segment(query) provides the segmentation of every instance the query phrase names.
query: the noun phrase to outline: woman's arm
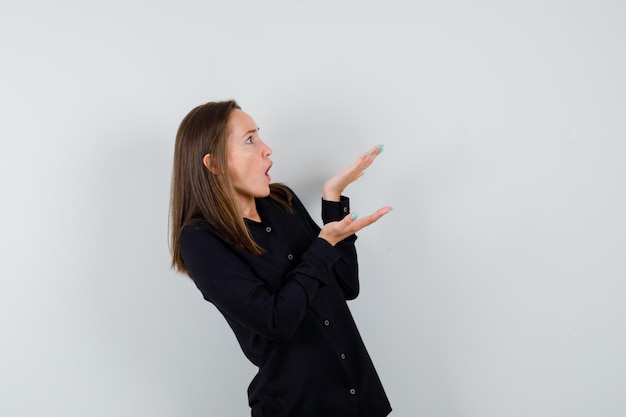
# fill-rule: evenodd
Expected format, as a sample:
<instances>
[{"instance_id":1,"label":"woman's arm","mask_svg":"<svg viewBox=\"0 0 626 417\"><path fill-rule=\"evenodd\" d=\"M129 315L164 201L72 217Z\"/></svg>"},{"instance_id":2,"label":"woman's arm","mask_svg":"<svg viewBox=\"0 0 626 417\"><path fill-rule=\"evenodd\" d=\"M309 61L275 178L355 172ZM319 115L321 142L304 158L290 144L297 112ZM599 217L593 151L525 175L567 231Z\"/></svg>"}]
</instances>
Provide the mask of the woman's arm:
<instances>
[{"instance_id":1,"label":"woman's arm","mask_svg":"<svg viewBox=\"0 0 626 417\"><path fill-rule=\"evenodd\" d=\"M334 245L335 250L339 256L339 259L333 266L334 273L346 299L353 299L357 297L359 292L359 285L357 255L354 243L358 237L354 234L351 234L339 242ZM349 199L345 196L341 196L338 202L322 199L322 216L323 224L340 221L350 213ZM314 233L319 234L321 230L317 223L313 220L304 206L297 196L292 192L293 197L292 202L296 212L303 213L306 217L310 226Z\"/></svg>"},{"instance_id":2,"label":"woman's arm","mask_svg":"<svg viewBox=\"0 0 626 417\"><path fill-rule=\"evenodd\" d=\"M356 298L359 293L359 283L357 253L354 244L357 238L356 234L352 234L339 242L334 246L340 256L339 260L333 267L338 283L342 289L346 299L350 300ZM339 202L322 200L322 219L324 224L341 220L350 213L349 199L342 195Z\"/></svg>"},{"instance_id":3,"label":"woman's arm","mask_svg":"<svg viewBox=\"0 0 626 417\"><path fill-rule=\"evenodd\" d=\"M357 298L359 291L358 267L356 250L354 244L356 237L355 232L373 223L389 211L392 207L384 207L373 214L357 220L358 214L350 212L349 200L342 195L347 186L364 175L364 170L371 165L384 148L379 144L363 154L351 165L327 181L324 185L322 207L322 217L325 225L319 236L326 239L340 252L340 261L335 264L334 268L339 283L342 288L347 299Z\"/></svg>"},{"instance_id":4,"label":"woman's arm","mask_svg":"<svg viewBox=\"0 0 626 417\"><path fill-rule=\"evenodd\" d=\"M372 148L367 152L360 155L356 162L346 168L326 182L323 189L323 199L329 201L340 202L344 191L347 186L358 179L363 176L365 169L371 165L375 159L383 150L383 145L379 145ZM392 209L389 205L378 210L371 215L359 218L358 213L352 213L341 220L327 223L322 229L319 236L327 241L334 246L339 242L363 228L377 221L377 220Z\"/></svg>"},{"instance_id":5,"label":"woman's arm","mask_svg":"<svg viewBox=\"0 0 626 417\"><path fill-rule=\"evenodd\" d=\"M339 258L337 251L323 239L315 239L294 270L290 271L290 278L278 291L271 288L255 273L254 262L264 262L259 258L233 247L218 236L206 224L186 225L181 234L180 242L182 256L192 278L205 298L233 319L257 333L271 340L279 342L289 340L305 315L310 302L315 296L319 288L325 285L329 271ZM277 277L281 282L283 277Z\"/></svg>"}]
</instances>

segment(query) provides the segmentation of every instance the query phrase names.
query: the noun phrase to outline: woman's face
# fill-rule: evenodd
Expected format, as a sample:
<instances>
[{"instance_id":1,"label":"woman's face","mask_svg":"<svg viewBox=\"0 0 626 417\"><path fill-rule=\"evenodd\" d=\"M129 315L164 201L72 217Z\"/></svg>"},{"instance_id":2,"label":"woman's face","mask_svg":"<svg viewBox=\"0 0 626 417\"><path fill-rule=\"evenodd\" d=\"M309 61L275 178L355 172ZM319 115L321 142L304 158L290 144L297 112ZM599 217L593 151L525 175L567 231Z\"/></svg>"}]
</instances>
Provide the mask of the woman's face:
<instances>
[{"instance_id":1,"label":"woman's face","mask_svg":"<svg viewBox=\"0 0 626 417\"><path fill-rule=\"evenodd\" d=\"M247 201L255 197L259 198L268 196L270 192L269 185L271 178L268 172L272 165L270 158L272 151L261 139L259 135L259 128L251 117L241 110L235 109L230 114L228 123L229 133L226 145L227 167L235 189L241 201Z\"/></svg>"}]
</instances>

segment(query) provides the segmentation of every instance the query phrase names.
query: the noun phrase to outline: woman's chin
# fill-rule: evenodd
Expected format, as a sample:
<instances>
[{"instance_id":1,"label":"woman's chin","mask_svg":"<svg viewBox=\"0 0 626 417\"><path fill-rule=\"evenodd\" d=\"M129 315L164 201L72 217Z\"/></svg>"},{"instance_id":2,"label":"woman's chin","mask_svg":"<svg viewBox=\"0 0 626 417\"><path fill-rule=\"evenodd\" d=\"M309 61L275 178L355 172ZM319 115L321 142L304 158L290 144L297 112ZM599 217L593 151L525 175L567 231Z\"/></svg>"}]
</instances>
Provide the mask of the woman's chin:
<instances>
[{"instance_id":1,"label":"woman's chin","mask_svg":"<svg viewBox=\"0 0 626 417\"><path fill-rule=\"evenodd\" d=\"M267 188L261 192L261 191L259 192L258 197L258 198L262 198L270 196L271 190L268 183L268 185Z\"/></svg>"}]
</instances>

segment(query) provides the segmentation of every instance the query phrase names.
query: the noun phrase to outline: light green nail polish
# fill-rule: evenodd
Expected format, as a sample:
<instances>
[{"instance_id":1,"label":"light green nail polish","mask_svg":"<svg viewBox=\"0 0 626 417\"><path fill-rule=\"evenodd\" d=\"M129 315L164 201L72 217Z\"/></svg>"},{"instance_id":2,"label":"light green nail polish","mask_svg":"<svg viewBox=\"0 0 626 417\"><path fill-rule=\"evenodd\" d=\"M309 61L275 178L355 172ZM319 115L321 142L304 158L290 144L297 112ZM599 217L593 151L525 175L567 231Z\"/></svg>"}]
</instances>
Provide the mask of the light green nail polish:
<instances>
[{"instance_id":1,"label":"light green nail polish","mask_svg":"<svg viewBox=\"0 0 626 417\"><path fill-rule=\"evenodd\" d=\"M354 220L358 217L358 213L354 213L351 215L351 219Z\"/></svg>"},{"instance_id":2,"label":"light green nail polish","mask_svg":"<svg viewBox=\"0 0 626 417\"><path fill-rule=\"evenodd\" d=\"M368 150L365 155L366 157L370 156L370 152Z\"/></svg>"},{"instance_id":3,"label":"light green nail polish","mask_svg":"<svg viewBox=\"0 0 626 417\"><path fill-rule=\"evenodd\" d=\"M378 151L378 153L382 153L384 149L384 145L380 144L382 145L379 145L377 149Z\"/></svg>"}]
</instances>

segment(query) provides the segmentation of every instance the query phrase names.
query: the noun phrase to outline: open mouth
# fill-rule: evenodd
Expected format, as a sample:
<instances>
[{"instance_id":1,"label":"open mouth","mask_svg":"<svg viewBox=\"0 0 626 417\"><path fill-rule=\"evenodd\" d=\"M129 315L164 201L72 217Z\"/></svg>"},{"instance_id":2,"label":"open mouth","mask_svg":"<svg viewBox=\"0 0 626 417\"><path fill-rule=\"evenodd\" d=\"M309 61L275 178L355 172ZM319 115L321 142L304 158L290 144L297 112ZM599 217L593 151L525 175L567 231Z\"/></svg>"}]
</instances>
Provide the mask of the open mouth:
<instances>
[{"instance_id":1,"label":"open mouth","mask_svg":"<svg viewBox=\"0 0 626 417\"><path fill-rule=\"evenodd\" d=\"M271 182L271 177L269 173L270 168L271 170L272 164L270 164L270 165L267 169L265 173L265 175L269 182L270 180Z\"/></svg>"}]
</instances>

